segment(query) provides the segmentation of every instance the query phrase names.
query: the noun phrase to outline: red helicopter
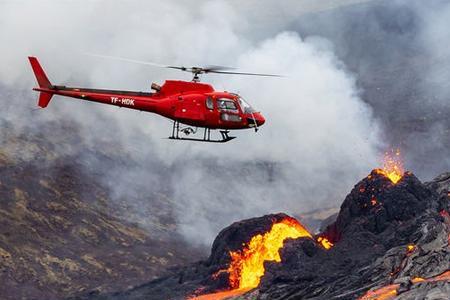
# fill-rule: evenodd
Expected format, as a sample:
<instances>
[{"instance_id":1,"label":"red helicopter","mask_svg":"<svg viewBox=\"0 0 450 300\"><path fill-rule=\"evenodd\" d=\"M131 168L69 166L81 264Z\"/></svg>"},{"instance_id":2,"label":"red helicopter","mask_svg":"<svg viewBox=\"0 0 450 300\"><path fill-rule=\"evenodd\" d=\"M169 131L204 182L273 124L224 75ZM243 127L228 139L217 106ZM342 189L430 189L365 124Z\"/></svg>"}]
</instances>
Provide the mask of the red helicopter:
<instances>
[{"instance_id":1,"label":"red helicopter","mask_svg":"<svg viewBox=\"0 0 450 300\"><path fill-rule=\"evenodd\" d=\"M236 138L229 135L230 130L254 128L255 132L266 122L261 113L253 109L242 97L235 93L215 91L210 84L200 83L199 75L209 73L280 77L277 75L224 71L230 68L216 66L200 67L165 66L152 63L120 58L115 59L152 65L189 72L193 74L192 82L176 80L166 80L162 86L152 82L151 88L154 92L127 91L70 87L58 85L52 85L36 57L28 57L39 86L33 90L40 92L38 104L41 108L45 108L49 103L53 95L58 95L138 110L155 113L173 120L172 134L169 139L224 143ZM204 128L203 138L188 138L187 136L197 133L197 128ZM221 139L211 139L211 130L220 130ZM102 57L115 58L115 57L102 56Z\"/></svg>"}]
</instances>

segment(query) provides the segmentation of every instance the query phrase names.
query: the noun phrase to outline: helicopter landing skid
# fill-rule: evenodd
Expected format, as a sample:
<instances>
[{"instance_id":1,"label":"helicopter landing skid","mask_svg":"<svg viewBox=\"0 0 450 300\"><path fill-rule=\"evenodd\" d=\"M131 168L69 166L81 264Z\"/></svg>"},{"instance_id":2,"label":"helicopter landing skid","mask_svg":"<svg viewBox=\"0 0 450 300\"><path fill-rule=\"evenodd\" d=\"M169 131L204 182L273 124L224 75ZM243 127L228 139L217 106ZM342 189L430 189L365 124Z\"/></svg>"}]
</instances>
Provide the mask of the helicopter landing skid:
<instances>
[{"instance_id":1,"label":"helicopter landing skid","mask_svg":"<svg viewBox=\"0 0 450 300\"><path fill-rule=\"evenodd\" d=\"M228 142L236 138L237 137L230 136L228 135L230 131L228 130L222 130L220 131L222 139L211 139L211 129L209 128L204 128L204 130L203 139L197 138L180 137L180 132L185 133L183 134L188 135L191 133L195 133L196 131L197 130L192 130L180 129L180 124L178 121L174 121L173 127L172 134L169 138L169 139L176 140L195 141L199 142L222 143Z\"/></svg>"},{"instance_id":2,"label":"helicopter landing skid","mask_svg":"<svg viewBox=\"0 0 450 300\"><path fill-rule=\"evenodd\" d=\"M194 138L172 137L172 136L167 139L177 140L190 141L202 142L219 143L225 143L232 140L236 138L237 137L229 137L225 139L219 140L214 140L210 139L205 140L205 139Z\"/></svg>"}]
</instances>

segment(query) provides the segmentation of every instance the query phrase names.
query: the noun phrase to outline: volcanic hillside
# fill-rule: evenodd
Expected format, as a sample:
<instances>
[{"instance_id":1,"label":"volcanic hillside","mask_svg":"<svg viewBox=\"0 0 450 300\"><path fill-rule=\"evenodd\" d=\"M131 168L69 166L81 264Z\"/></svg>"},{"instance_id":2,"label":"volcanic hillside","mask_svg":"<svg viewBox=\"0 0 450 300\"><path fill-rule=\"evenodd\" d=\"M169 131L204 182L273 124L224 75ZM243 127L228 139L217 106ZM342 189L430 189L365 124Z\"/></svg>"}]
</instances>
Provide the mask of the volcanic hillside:
<instances>
[{"instance_id":1,"label":"volcanic hillside","mask_svg":"<svg viewBox=\"0 0 450 300\"><path fill-rule=\"evenodd\" d=\"M103 161L113 160L121 163L121 157L113 155L109 152L98 153L80 142L76 129L69 123L50 122L42 130L44 134L35 134L32 128L25 129L23 134L18 134L10 122L0 121L2 128L0 135L0 244L0 299L60 299L84 290L106 291L127 288L152 279L161 274L165 268L175 264L186 263L200 254L180 241L174 233L175 225L166 211L163 197L151 199L154 204L154 215L160 214L160 218L153 221L155 225L152 234L136 225L119 217L120 208L111 201L109 189L99 180L101 176L92 165L80 159L82 153L94 155ZM72 152L61 151L61 147L70 147ZM78 144L80 152L70 146ZM46 135L52 126L53 135ZM72 133L64 136L60 131Z\"/></svg>"},{"instance_id":2,"label":"volcanic hillside","mask_svg":"<svg viewBox=\"0 0 450 300\"><path fill-rule=\"evenodd\" d=\"M449 200L450 174L443 174L431 182L423 184L411 173L407 173L395 184L382 170L374 170L370 175L359 182L345 199L335 222L328 226L325 231L312 237L299 222L284 214L269 215L235 223L220 232L213 244L210 257L206 260L181 268L172 269L172 274L127 291L113 294L81 296L75 299L184 299L194 297L201 299L223 299L235 295L243 295L244 299L426 299L447 299L450 294L450 256L449 237L450 229ZM279 259L275 256L268 258L267 254L275 244L281 250ZM258 277L248 280L247 268L252 268L252 274ZM275 229L280 224L290 224L290 229ZM280 237L285 240L284 247L277 244ZM254 270L262 270L261 278ZM260 256L266 257L261 265Z\"/></svg>"}]
</instances>

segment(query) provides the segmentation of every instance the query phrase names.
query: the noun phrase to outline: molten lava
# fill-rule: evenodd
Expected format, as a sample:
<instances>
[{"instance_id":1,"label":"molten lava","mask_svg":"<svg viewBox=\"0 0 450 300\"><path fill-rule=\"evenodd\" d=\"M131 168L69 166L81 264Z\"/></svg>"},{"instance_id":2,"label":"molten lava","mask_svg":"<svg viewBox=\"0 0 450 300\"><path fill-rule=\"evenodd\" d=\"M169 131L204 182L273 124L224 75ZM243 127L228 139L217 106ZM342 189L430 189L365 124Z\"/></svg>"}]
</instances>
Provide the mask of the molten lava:
<instances>
[{"instance_id":1,"label":"molten lava","mask_svg":"<svg viewBox=\"0 0 450 300\"><path fill-rule=\"evenodd\" d=\"M397 294L397 289L401 286L398 284L393 284L377 289L369 291L364 295L358 300L387 300L394 299ZM446 281L450 281L450 270L437 276L426 279L420 277L416 277L411 280L411 283L414 284L424 282L433 282Z\"/></svg>"},{"instance_id":2,"label":"molten lava","mask_svg":"<svg viewBox=\"0 0 450 300\"><path fill-rule=\"evenodd\" d=\"M264 263L267 261L281 262L279 251L283 246L286 239L308 238L312 238L312 236L303 225L293 218L288 217L278 222L273 224L270 230L265 233L256 235L251 238L250 242L244 245L243 249L230 252L231 261L228 269L219 270L213 277L216 277L225 272L229 273L229 284L232 289L198 296L192 296L189 300L218 300L240 295L258 287L261 278L265 272ZM316 241L326 249L330 249L333 245L326 237L318 237Z\"/></svg>"},{"instance_id":3,"label":"molten lava","mask_svg":"<svg viewBox=\"0 0 450 300\"><path fill-rule=\"evenodd\" d=\"M411 244L407 245L407 254L411 254L413 251L414 253L415 247L416 249L415 245Z\"/></svg>"},{"instance_id":4,"label":"molten lava","mask_svg":"<svg viewBox=\"0 0 450 300\"><path fill-rule=\"evenodd\" d=\"M329 249L333 247L334 245L333 243L329 241L326 237L318 237L317 240L317 242L321 244L324 248L328 250Z\"/></svg>"},{"instance_id":5,"label":"molten lava","mask_svg":"<svg viewBox=\"0 0 450 300\"><path fill-rule=\"evenodd\" d=\"M373 206L377 205L378 202L376 198L373 197L371 200L371 205Z\"/></svg>"},{"instance_id":6,"label":"molten lava","mask_svg":"<svg viewBox=\"0 0 450 300\"><path fill-rule=\"evenodd\" d=\"M207 294L199 296L192 297L188 297L187 300L218 300L227 299L234 296L238 296L243 294L249 290L250 289L243 289L245 290L237 289L233 289L235 290L222 291L211 294Z\"/></svg>"},{"instance_id":7,"label":"molten lava","mask_svg":"<svg viewBox=\"0 0 450 300\"><path fill-rule=\"evenodd\" d=\"M228 269L230 286L235 289L245 289L254 288L258 286L260 282L260 278L264 275L265 270L264 265L264 261L273 261L280 262L281 258L279 254L279 249L283 247L284 241L289 238L295 239L302 237L312 237L310 233L297 221L291 218L285 218L280 222L273 224L271 230L264 234L259 234L253 237L243 250L234 251L230 252L231 259L231 263Z\"/></svg>"},{"instance_id":8,"label":"molten lava","mask_svg":"<svg viewBox=\"0 0 450 300\"><path fill-rule=\"evenodd\" d=\"M403 163L400 154L400 152L401 151L398 150L394 151L386 152L384 158L383 167L382 169L378 169L375 171L379 174L386 176L388 178L395 184L403 177L404 172Z\"/></svg>"}]
</instances>

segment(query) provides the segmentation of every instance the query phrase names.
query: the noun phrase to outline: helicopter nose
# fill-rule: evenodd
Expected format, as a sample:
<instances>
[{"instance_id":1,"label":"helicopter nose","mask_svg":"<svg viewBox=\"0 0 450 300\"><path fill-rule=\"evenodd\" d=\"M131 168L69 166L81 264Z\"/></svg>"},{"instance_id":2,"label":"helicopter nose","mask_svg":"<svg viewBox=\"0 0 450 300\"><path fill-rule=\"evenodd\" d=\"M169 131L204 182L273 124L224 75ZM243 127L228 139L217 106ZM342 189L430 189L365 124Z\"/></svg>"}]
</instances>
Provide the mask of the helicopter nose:
<instances>
[{"instance_id":1,"label":"helicopter nose","mask_svg":"<svg viewBox=\"0 0 450 300\"><path fill-rule=\"evenodd\" d=\"M262 126L265 122L265 118L263 117L261 113L257 113L255 116L256 122L258 126Z\"/></svg>"},{"instance_id":2,"label":"helicopter nose","mask_svg":"<svg viewBox=\"0 0 450 300\"><path fill-rule=\"evenodd\" d=\"M263 125L265 123L265 119L262 115L261 113L253 113L248 115L249 124L251 125L252 124L255 122L258 127Z\"/></svg>"}]
</instances>

